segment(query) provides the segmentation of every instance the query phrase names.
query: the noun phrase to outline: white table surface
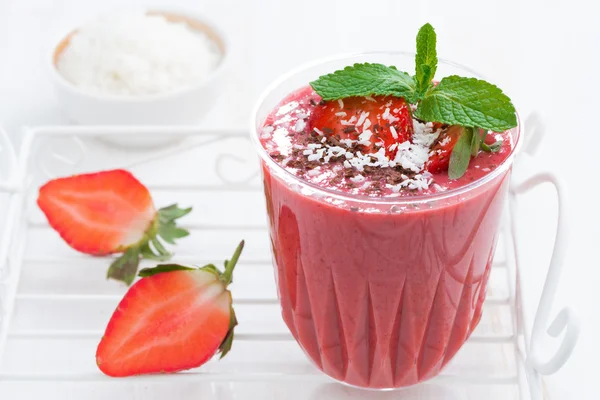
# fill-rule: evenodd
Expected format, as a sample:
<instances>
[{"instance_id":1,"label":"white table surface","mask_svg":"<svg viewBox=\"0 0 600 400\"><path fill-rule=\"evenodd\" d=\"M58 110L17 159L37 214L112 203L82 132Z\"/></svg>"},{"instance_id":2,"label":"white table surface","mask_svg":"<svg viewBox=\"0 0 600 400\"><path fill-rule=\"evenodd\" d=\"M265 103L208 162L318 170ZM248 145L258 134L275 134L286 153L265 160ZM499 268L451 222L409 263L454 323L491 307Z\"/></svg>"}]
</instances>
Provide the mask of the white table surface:
<instances>
[{"instance_id":1,"label":"white table surface","mask_svg":"<svg viewBox=\"0 0 600 400\"><path fill-rule=\"evenodd\" d=\"M67 124L54 99L47 74L49 50L54 42L70 28L95 15L124 6L167 6L197 11L216 20L230 37L232 44L232 64L226 93L203 123L207 127L245 127L254 99L273 77L302 62L339 52L382 49L413 50L415 32L426 20L433 24L438 34L438 52L441 57L459 61L481 72L509 94L523 116L535 109L540 112L547 126L547 133L538 155L540 164L553 170L565 181L569 199L571 235L566 265L555 306L568 304L577 309L583 321L583 332L572 358L563 369L546 380L550 399L598 399L592 370L598 371L600 320L600 269L594 255L600 235L600 215L597 203L598 186L590 172L599 172L596 140L598 124L579 122L598 113L596 70L600 60L597 47L600 36L598 12L593 3L582 0L561 1L525 0L400 1L396 0L343 1L304 0L300 2L273 0L254 1L212 0L145 1L141 0L0 0L0 123L18 144L22 125ZM527 248L527 267L522 270L526 283L526 295L530 301L537 298L548 260L555 220L555 203L551 188L539 188L523 205L528 215L521 224L531 241Z\"/></svg>"}]
</instances>

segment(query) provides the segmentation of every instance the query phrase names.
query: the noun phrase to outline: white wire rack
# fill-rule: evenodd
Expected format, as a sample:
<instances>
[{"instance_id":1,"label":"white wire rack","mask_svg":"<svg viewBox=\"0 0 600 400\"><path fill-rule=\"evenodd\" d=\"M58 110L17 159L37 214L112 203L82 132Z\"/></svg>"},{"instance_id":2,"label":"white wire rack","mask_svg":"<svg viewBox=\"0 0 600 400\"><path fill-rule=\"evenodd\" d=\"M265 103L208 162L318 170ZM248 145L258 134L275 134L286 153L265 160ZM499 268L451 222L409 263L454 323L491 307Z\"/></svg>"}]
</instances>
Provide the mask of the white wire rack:
<instances>
[{"instance_id":1,"label":"white wire rack","mask_svg":"<svg viewBox=\"0 0 600 400\"><path fill-rule=\"evenodd\" d=\"M561 226L550 271L531 336L529 318L521 312L517 245L512 217L519 196L537 184L546 181L557 183L552 175L544 174L513 182L482 317L478 329L439 377L401 392L365 392L332 382L309 363L281 320L272 270L264 203L257 160L246 132L207 132L196 128L86 127L44 127L27 130L18 160L3 133L0 137L6 174L0 177L0 203L2 230L0 240L0 399L197 399L404 399L427 400L500 399L543 400L541 374L552 373L566 361L576 341L579 327L570 310L562 311L549 331L555 336L566 329L559 352L545 361L542 348L536 344L544 334L562 261ZM199 264L223 260L243 237L247 245L233 284L234 303L240 323L232 352L222 361L213 360L198 369L179 374L118 379L105 378L95 366L95 349L109 317L127 288L104 278L110 260L83 256L68 248L50 228L35 204L38 186L52 177L119 167L129 169L149 187L158 206L177 202L195 207L184 223L192 234L177 245L175 262ZM139 140L149 136L172 137L177 143L161 149L125 149L110 146L104 139L126 137Z\"/></svg>"}]
</instances>

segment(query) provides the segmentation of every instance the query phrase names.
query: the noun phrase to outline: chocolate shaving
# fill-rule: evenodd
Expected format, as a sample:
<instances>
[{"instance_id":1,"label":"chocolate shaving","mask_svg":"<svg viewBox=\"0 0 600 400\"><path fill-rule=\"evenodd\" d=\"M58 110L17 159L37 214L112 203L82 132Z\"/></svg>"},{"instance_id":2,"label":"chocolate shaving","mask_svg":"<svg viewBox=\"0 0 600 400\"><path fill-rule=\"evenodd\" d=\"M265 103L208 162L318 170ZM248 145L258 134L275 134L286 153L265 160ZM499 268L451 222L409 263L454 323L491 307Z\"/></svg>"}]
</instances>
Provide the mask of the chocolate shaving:
<instances>
[{"instance_id":1,"label":"chocolate shaving","mask_svg":"<svg viewBox=\"0 0 600 400\"><path fill-rule=\"evenodd\" d=\"M271 158L275 160L276 161L280 162L286 157L284 156L278 152L274 152L269 154Z\"/></svg>"},{"instance_id":2,"label":"chocolate shaving","mask_svg":"<svg viewBox=\"0 0 600 400\"><path fill-rule=\"evenodd\" d=\"M301 132L294 132L292 142L302 148L292 148L288 158L277 152L273 152L269 155L281 164L284 159L289 158L284 165L288 168L296 170L295 175L310 181L312 177L308 175L309 171L320 166L328 170L327 183L336 187L350 189L355 189L363 186L362 182L358 184L350 179L361 175L369 178L370 184L362 189L366 195L375 196L386 190L386 185L396 185L404 181L407 177L412 178L416 175L413 171L404 169L400 166L392 167L380 167L364 166L362 172L353 167L347 168L343 165L346 160L345 154L329 157L329 162L324 164L323 160L308 161L308 157L304 154L304 150L308 148L308 144L316 144L342 147L355 154L362 146L355 142L350 147L341 142L342 137L326 126L323 130L325 137L315 131L306 129ZM356 125L349 125L343 128L343 137L357 132ZM379 138L384 128L378 123L371 126L375 136ZM307 100L314 106L318 103L313 99ZM376 157L372 157L372 161L376 161ZM322 100L319 104L325 104Z\"/></svg>"}]
</instances>

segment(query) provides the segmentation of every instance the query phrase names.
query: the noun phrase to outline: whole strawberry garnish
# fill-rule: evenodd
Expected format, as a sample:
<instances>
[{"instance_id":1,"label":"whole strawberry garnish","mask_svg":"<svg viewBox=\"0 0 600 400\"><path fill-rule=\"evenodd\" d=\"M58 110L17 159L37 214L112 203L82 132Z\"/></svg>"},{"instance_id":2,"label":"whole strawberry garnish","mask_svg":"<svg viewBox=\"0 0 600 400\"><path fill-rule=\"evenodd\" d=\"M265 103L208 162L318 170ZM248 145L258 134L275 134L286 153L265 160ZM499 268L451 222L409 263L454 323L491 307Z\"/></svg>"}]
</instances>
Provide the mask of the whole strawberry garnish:
<instances>
[{"instance_id":1,"label":"whole strawberry garnish","mask_svg":"<svg viewBox=\"0 0 600 400\"><path fill-rule=\"evenodd\" d=\"M379 148L385 146L387 156L391 158L395 155L395 146L390 151L390 146L410 140L413 132L413 124L410 109L407 102L403 98L388 96L375 96L371 97L350 97L335 101L325 101L318 104L313 111L309 123L310 129L338 140L350 139L355 141L361 146L361 150L364 154L377 152Z\"/></svg>"},{"instance_id":2,"label":"whole strawberry garnish","mask_svg":"<svg viewBox=\"0 0 600 400\"><path fill-rule=\"evenodd\" d=\"M193 268L176 265L162 265L140 271L141 279L132 286L121 301L109 322L96 354L97 365L105 375L120 377L143 374L176 372L200 366L218 352L224 357L231 348L237 322L233 308L231 294L227 287L232 281L232 273L242 251L245 242L241 241L230 261L225 261L225 272L211 264L200 268Z\"/></svg>"},{"instance_id":3,"label":"whole strawberry garnish","mask_svg":"<svg viewBox=\"0 0 600 400\"><path fill-rule=\"evenodd\" d=\"M91 255L100 256L123 252L124 254L113 262L108 271L108 277L132 284L141 258L164 260L171 256L158 238L173 245L175 239L187 236L189 232L176 226L175 220L189 213L192 208L180 209L176 204L156 210L148 189L129 172L124 170L112 170L101 172L77 175L51 180L40 188L37 203L46 216L51 227L56 230L69 246L76 250Z\"/></svg>"}]
</instances>

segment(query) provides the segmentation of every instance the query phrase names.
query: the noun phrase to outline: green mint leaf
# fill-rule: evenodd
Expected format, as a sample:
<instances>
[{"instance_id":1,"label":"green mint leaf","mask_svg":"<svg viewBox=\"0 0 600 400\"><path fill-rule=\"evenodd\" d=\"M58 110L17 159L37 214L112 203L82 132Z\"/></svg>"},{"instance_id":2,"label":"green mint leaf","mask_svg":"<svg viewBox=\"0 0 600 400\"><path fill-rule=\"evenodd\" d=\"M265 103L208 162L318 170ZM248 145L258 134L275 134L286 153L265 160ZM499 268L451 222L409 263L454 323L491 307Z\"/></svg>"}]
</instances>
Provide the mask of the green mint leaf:
<instances>
[{"instance_id":1,"label":"green mint leaf","mask_svg":"<svg viewBox=\"0 0 600 400\"><path fill-rule=\"evenodd\" d=\"M481 149L485 151L485 152L492 153L498 152L501 149L503 142L502 140L498 141L497 141L490 145L483 143L481 145Z\"/></svg>"},{"instance_id":2,"label":"green mint leaf","mask_svg":"<svg viewBox=\"0 0 600 400\"><path fill-rule=\"evenodd\" d=\"M470 127L478 127L488 130L499 132L515 127L517 123L515 109L509 98L496 86L481 80L456 76L449 76L442 79L439 84L431 88L420 102L415 114L417 118L430 122L441 122L446 124Z\"/></svg>"},{"instance_id":3,"label":"green mint leaf","mask_svg":"<svg viewBox=\"0 0 600 400\"><path fill-rule=\"evenodd\" d=\"M175 264L162 264L152 268L145 268L141 270L138 275L143 278L152 276L161 273L165 273L175 271L179 271L183 270L186 271L191 270L195 270L195 268L188 267Z\"/></svg>"},{"instance_id":4,"label":"green mint leaf","mask_svg":"<svg viewBox=\"0 0 600 400\"><path fill-rule=\"evenodd\" d=\"M485 143L486 137L487 139L488 131L486 130L482 130L481 142L481 146L482 148Z\"/></svg>"},{"instance_id":5,"label":"green mint leaf","mask_svg":"<svg viewBox=\"0 0 600 400\"><path fill-rule=\"evenodd\" d=\"M500 141L496 141L496 142L489 146L491 152L493 153L497 152L501 149L503 142L501 139Z\"/></svg>"},{"instance_id":6,"label":"green mint leaf","mask_svg":"<svg viewBox=\"0 0 600 400\"><path fill-rule=\"evenodd\" d=\"M112 262L107 272L107 278L108 278L124 282L129 286L133 283L137 272L140 260L140 254L138 248L132 247L118 258Z\"/></svg>"},{"instance_id":7,"label":"green mint leaf","mask_svg":"<svg viewBox=\"0 0 600 400\"><path fill-rule=\"evenodd\" d=\"M420 96L423 96L429 87L429 85L435 74L437 66L436 35L434 28L428 23L421 27L417 35L416 43L417 51L415 59L415 64L416 80L418 89L417 90Z\"/></svg>"},{"instance_id":8,"label":"green mint leaf","mask_svg":"<svg viewBox=\"0 0 600 400\"><path fill-rule=\"evenodd\" d=\"M471 156L471 146L473 134L473 130L470 128L464 128L462 134L454 147L450 156L448 175L450 179L457 179L464 175L468 167Z\"/></svg>"},{"instance_id":9,"label":"green mint leaf","mask_svg":"<svg viewBox=\"0 0 600 400\"><path fill-rule=\"evenodd\" d=\"M428 80L428 83L421 85L423 86L419 85L417 90L416 97L417 99L421 99L424 98L427 92L432 86L430 82L433 77L431 73L431 67L427 65L422 65L418 68L423 71L422 72L425 77L427 77L423 79Z\"/></svg>"},{"instance_id":10,"label":"green mint leaf","mask_svg":"<svg viewBox=\"0 0 600 400\"><path fill-rule=\"evenodd\" d=\"M479 132L480 130L477 128L473 128L473 133L471 143L471 156L475 158L478 154L480 149L481 142L482 144L481 136Z\"/></svg>"},{"instance_id":11,"label":"green mint leaf","mask_svg":"<svg viewBox=\"0 0 600 400\"><path fill-rule=\"evenodd\" d=\"M394 66L390 67L380 64L365 63L361 64L356 64L349 66L330 74L325 75L310 83L313 89L325 100L334 100L347 97L377 95L391 95L397 97L403 97L409 102L414 102L416 94L416 84L414 78L405 72L398 71Z\"/></svg>"}]
</instances>

